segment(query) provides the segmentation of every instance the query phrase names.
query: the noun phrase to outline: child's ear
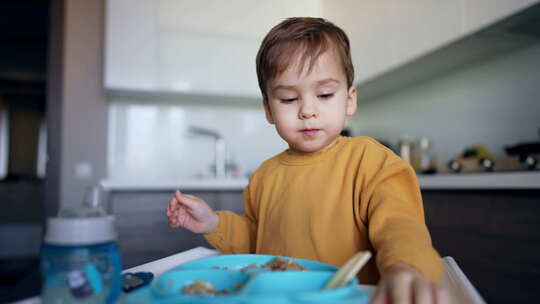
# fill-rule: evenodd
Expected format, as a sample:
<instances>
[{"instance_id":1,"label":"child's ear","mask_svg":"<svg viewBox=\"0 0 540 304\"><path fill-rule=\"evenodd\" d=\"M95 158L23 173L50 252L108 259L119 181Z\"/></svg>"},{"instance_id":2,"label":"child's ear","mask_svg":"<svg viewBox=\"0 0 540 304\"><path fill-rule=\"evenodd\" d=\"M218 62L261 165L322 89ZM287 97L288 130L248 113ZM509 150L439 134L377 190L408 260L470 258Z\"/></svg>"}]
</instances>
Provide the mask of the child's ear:
<instances>
[{"instance_id":1,"label":"child's ear","mask_svg":"<svg viewBox=\"0 0 540 304\"><path fill-rule=\"evenodd\" d=\"M272 114L269 104L270 103L266 100L263 100L263 104L265 112L265 115L267 120L270 124L274 124L274 120Z\"/></svg>"},{"instance_id":2,"label":"child's ear","mask_svg":"<svg viewBox=\"0 0 540 304\"><path fill-rule=\"evenodd\" d=\"M348 91L347 103L346 114L349 116L351 116L355 114L357 109L357 89L353 86L351 86Z\"/></svg>"}]
</instances>

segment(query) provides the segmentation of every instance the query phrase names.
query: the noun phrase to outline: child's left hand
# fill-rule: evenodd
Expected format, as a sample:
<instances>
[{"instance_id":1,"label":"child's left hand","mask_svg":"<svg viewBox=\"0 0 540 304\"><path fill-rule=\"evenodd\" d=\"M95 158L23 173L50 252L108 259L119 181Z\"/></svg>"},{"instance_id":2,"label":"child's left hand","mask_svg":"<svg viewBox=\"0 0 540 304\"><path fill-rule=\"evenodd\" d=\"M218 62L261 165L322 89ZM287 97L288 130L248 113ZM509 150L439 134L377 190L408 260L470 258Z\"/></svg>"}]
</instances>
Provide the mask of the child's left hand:
<instances>
[{"instance_id":1,"label":"child's left hand","mask_svg":"<svg viewBox=\"0 0 540 304\"><path fill-rule=\"evenodd\" d=\"M440 304L445 304L449 303L448 296L446 290L432 282L417 270L412 267L402 263L396 263L387 268L384 272L373 297L371 304L429 304L433 303Z\"/></svg>"}]
</instances>

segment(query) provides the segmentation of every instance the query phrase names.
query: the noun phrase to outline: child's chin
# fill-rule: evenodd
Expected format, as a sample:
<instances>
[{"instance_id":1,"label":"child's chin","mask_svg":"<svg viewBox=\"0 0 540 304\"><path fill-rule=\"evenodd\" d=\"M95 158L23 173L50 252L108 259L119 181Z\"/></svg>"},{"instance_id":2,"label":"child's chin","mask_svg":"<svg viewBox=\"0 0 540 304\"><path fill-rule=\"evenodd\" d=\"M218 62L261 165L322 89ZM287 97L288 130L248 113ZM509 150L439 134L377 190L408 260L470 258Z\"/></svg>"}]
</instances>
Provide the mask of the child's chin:
<instances>
[{"instance_id":1,"label":"child's chin","mask_svg":"<svg viewBox=\"0 0 540 304\"><path fill-rule=\"evenodd\" d=\"M323 149L323 148L318 145L297 145L299 146L294 146L293 149L296 152L300 154L308 154L315 153Z\"/></svg>"}]
</instances>

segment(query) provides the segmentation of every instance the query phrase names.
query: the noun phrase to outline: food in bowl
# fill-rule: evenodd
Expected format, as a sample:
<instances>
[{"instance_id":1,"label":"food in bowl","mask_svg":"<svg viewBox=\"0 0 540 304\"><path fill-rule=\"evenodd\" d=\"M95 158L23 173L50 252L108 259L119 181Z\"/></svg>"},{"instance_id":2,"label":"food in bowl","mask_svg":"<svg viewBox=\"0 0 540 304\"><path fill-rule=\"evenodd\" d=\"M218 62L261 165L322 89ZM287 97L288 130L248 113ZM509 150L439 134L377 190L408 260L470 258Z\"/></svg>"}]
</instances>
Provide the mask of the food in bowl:
<instances>
[{"instance_id":1,"label":"food in bowl","mask_svg":"<svg viewBox=\"0 0 540 304\"><path fill-rule=\"evenodd\" d=\"M218 292L217 291L214 286L210 283L202 280L198 280L193 283L185 286L184 286L181 291L185 294L202 295L214 295Z\"/></svg>"},{"instance_id":2,"label":"food in bowl","mask_svg":"<svg viewBox=\"0 0 540 304\"><path fill-rule=\"evenodd\" d=\"M202 280L198 280L193 283L185 286L181 290L182 294L199 295L205 295L209 296L222 295L230 294L231 292L230 290L226 289L221 290L217 290L212 283ZM239 291L245 285L240 283L239 283L235 285L234 290Z\"/></svg>"},{"instance_id":3,"label":"food in bowl","mask_svg":"<svg viewBox=\"0 0 540 304\"><path fill-rule=\"evenodd\" d=\"M185 294L198 295L206 295L213 296L217 294L227 294L230 292L226 289L219 291L209 282L207 282L202 280L198 280L193 283L185 286L182 288L181 292Z\"/></svg>"},{"instance_id":4,"label":"food in bowl","mask_svg":"<svg viewBox=\"0 0 540 304\"><path fill-rule=\"evenodd\" d=\"M240 269L241 273L251 269L260 269L272 271L305 270L309 270L309 268L302 266L297 263L292 259L288 259L279 257L274 258L276 259L270 261L265 264L261 265L252 264L244 267ZM185 286L181 289L182 294L199 295L207 295L212 296L219 295L223 295L231 293L231 291L226 289L221 290L217 290L212 283L202 280L197 280L193 283ZM243 284L237 284L234 289L238 291L243 288ZM214 269L223 269L232 270L227 267L219 268L221 267L211 267Z\"/></svg>"},{"instance_id":5,"label":"food in bowl","mask_svg":"<svg viewBox=\"0 0 540 304\"><path fill-rule=\"evenodd\" d=\"M279 257L275 257L277 258L273 260L264 265L264 269L265 268L272 271L278 271L297 270L310 270L306 267L304 267L293 261L293 259L284 259Z\"/></svg>"},{"instance_id":6,"label":"food in bowl","mask_svg":"<svg viewBox=\"0 0 540 304\"><path fill-rule=\"evenodd\" d=\"M253 269L260 269L272 271L277 271L300 270L302 271L307 270L310 268L302 266L297 263L292 259L288 259L279 257L274 258L276 259L270 261L265 264L261 265L253 264L238 269L243 272ZM216 266L212 269L216 269L235 270L229 267L220 267Z\"/></svg>"}]
</instances>

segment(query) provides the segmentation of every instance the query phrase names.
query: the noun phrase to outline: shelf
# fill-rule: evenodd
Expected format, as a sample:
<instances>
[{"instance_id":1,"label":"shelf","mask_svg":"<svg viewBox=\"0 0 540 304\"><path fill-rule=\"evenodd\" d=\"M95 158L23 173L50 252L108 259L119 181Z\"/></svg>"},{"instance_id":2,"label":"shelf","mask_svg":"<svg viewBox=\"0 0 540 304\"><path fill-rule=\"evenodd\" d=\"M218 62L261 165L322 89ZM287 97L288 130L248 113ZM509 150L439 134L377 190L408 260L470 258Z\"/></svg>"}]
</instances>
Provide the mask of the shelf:
<instances>
[{"instance_id":1,"label":"shelf","mask_svg":"<svg viewBox=\"0 0 540 304\"><path fill-rule=\"evenodd\" d=\"M451 174L425 175L418 175L418 177L422 190L440 190L463 189L488 189L492 190L521 189L540 189L540 171L528 171L526 172L519 172L473 173Z\"/></svg>"}]
</instances>

